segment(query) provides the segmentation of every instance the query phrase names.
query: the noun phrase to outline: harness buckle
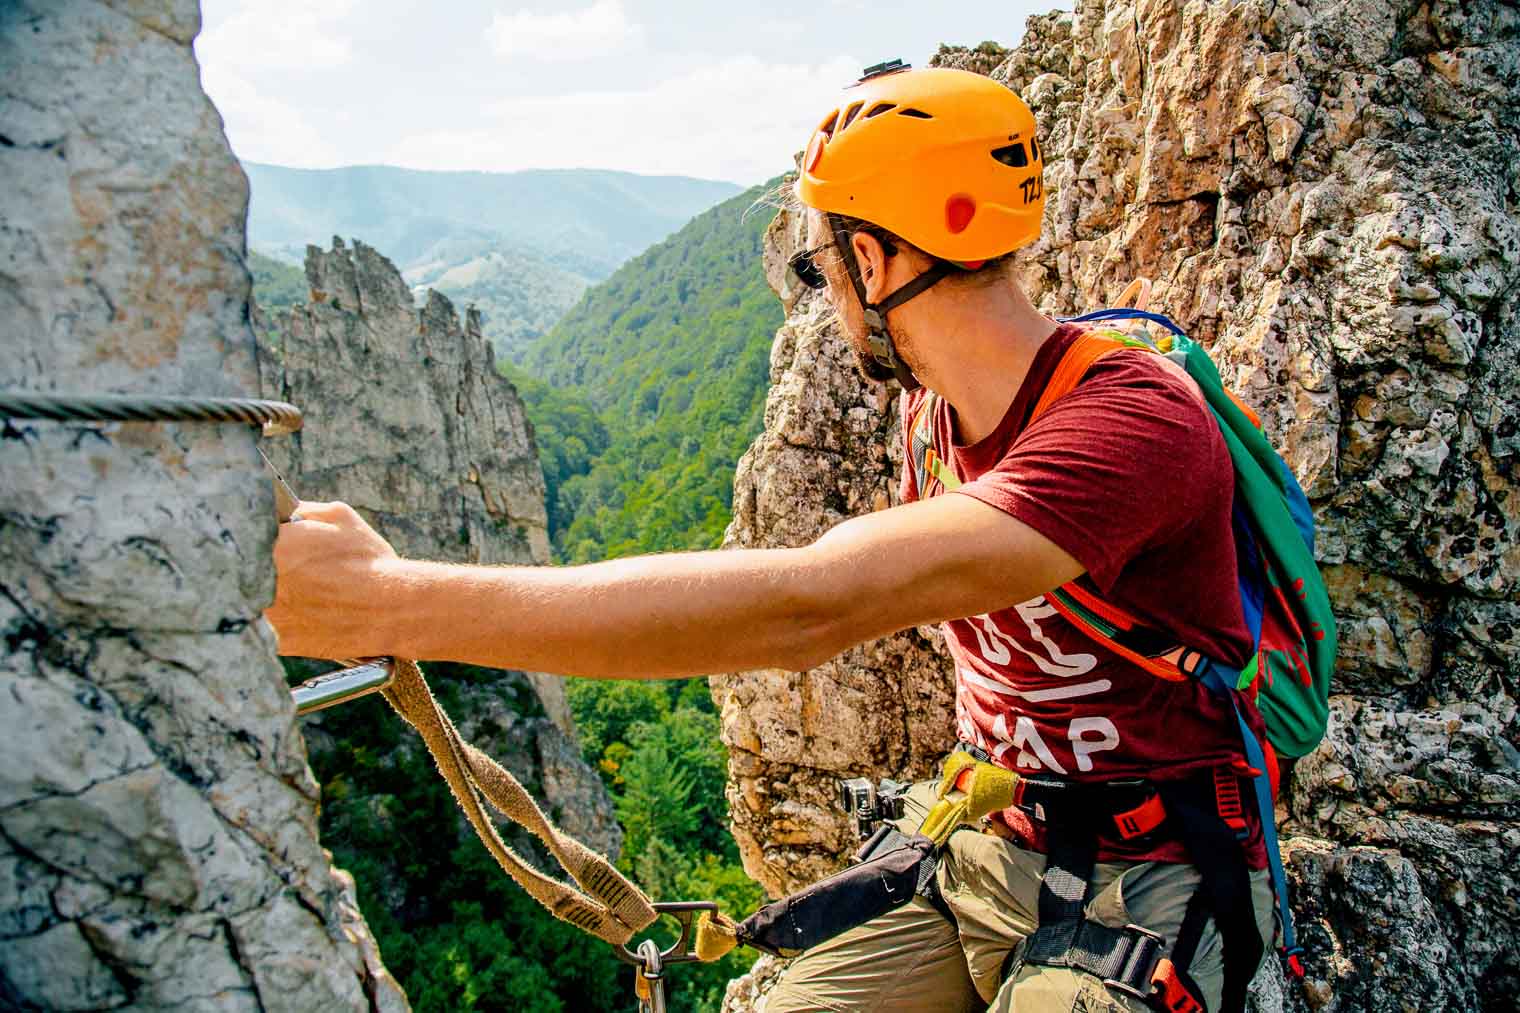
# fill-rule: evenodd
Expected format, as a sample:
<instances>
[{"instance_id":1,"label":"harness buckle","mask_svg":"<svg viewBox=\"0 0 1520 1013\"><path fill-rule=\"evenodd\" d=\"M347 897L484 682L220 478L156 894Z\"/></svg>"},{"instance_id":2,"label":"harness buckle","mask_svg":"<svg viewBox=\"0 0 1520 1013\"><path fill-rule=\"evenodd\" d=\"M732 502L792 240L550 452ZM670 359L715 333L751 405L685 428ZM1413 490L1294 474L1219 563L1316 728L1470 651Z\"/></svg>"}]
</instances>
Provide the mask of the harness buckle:
<instances>
[{"instance_id":1,"label":"harness buckle","mask_svg":"<svg viewBox=\"0 0 1520 1013\"><path fill-rule=\"evenodd\" d=\"M1149 1001L1152 980L1166 947L1166 940L1162 935L1137 924L1130 923L1122 931L1131 938L1131 944L1123 958L1119 974L1101 979L1105 986L1143 1001Z\"/></svg>"},{"instance_id":2,"label":"harness buckle","mask_svg":"<svg viewBox=\"0 0 1520 1013\"><path fill-rule=\"evenodd\" d=\"M1249 836L1250 828L1246 817L1241 793L1239 777L1230 767L1218 766L1213 769L1213 775L1217 812L1221 819L1234 833L1238 840L1245 841Z\"/></svg>"}]
</instances>

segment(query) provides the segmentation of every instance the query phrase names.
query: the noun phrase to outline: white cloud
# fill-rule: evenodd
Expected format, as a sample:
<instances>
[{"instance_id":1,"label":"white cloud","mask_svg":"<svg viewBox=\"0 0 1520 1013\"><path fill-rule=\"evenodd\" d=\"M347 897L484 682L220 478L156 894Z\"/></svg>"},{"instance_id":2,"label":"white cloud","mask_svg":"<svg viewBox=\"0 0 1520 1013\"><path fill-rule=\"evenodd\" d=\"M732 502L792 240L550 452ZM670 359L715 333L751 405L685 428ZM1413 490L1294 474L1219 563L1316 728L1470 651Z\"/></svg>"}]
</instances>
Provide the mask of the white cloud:
<instances>
[{"instance_id":1,"label":"white cloud","mask_svg":"<svg viewBox=\"0 0 1520 1013\"><path fill-rule=\"evenodd\" d=\"M213 63L202 71L204 89L222 114L228 138L235 155L240 159L298 167L328 167L342 163L342 156L324 131L312 124L300 108L261 91L240 75Z\"/></svg>"},{"instance_id":2,"label":"white cloud","mask_svg":"<svg viewBox=\"0 0 1520 1013\"><path fill-rule=\"evenodd\" d=\"M487 31L487 40L498 55L553 61L578 60L615 50L635 47L642 43L642 27L629 21L621 0L598 0L584 9L559 13L536 13L524 10L494 16Z\"/></svg>"},{"instance_id":3,"label":"white cloud","mask_svg":"<svg viewBox=\"0 0 1520 1013\"><path fill-rule=\"evenodd\" d=\"M377 161L417 168L507 170L527 168L592 167L656 174L681 174L755 184L792 167L793 154L805 146L814 125L858 73L858 59L841 56L820 64L773 64L747 55L694 69L641 90L581 92L557 96L507 99L481 110L479 124L468 129L427 131L375 156Z\"/></svg>"},{"instance_id":4,"label":"white cloud","mask_svg":"<svg viewBox=\"0 0 1520 1013\"><path fill-rule=\"evenodd\" d=\"M354 62L353 46L346 32L357 20L356 0L206 0L206 28L194 42L204 87L222 115L230 143L238 158L304 167L323 167L343 161L329 126L319 127L310 104L289 82L298 75L347 67Z\"/></svg>"},{"instance_id":5,"label":"white cloud","mask_svg":"<svg viewBox=\"0 0 1520 1013\"><path fill-rule=\"evenodd\" d=\"M231 15L204 30L194 45L202 66L214 65L244 72L247 77L256 77L258 71L281 70L323 70L347 65L353 58L352 44L342 29L355 23L355 0L324 0L319 4L308 0L250 0L234 8ZM219 4L218 14L229 5Z\"/></svg>"}]
</instances>

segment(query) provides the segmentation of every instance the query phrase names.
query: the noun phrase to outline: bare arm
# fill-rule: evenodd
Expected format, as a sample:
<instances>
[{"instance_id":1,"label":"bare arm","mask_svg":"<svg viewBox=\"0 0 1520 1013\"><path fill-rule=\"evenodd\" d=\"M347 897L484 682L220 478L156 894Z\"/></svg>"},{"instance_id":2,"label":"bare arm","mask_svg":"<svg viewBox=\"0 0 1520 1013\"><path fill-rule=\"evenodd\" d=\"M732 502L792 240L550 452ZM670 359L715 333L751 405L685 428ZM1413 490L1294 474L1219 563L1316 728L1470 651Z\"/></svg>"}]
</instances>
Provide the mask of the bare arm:
<instances>
[{"instance_id":1,"label":"bare arm","mask_svg":"<svg viewBox=\"0 0 1520 1013\"><path fill-rule=\"evenodd\" d=\"M804 548L653 555L575 567L484 567L402 560L344 504L302 504L303 523L282 526L276 553L280 592L267 617L280 633L280 652L325 657L393 655L598 677L674 677L766 667L808 668L855 644L915 625L986 612L1027 600L1081 574L1082 565L1030 527L975 499L952 495L851 519Z\"/></svg>"}]
</instances>

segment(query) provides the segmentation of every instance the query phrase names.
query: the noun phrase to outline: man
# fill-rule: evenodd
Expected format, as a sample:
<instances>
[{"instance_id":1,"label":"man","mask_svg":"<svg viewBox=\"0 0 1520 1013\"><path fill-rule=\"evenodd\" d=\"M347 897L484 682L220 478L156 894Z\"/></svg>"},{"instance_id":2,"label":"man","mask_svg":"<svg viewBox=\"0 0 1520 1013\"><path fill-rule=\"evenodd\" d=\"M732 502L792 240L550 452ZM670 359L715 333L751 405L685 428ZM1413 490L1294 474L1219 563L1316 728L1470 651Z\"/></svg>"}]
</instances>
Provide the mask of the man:
<instances>
[{"instance_id":1,"label":"man","mask_svg":"<svg viewBox=\"0 0 1520 1013\"><path fill-rule=\"evenodd\" d=\"M306 503L278 541L279 595L269 614L284 653L321 657L396 655L605 678L664 678L768 667L809 668L856 643L920 624L943 623L956 669L959 738L995 764L1084 788L1083 807L1103 809L1109 796L1153 805L1159 790L1245 766L1229 707L1192 682L1165 682L1089 638L1046 603L1045 594L1072 581L1195 649L1239 665L1252 649L1236 590L1230 457L1190 381L1146 353L1116 353L1092 367L1077 387L1031 422L1034 405L1079 332L1039 314L1010 276L1009 254L1038 236L1043 200L1034 118L1019 97L991 80L961 71L883 69L849 90L809 143L797 192L807 210L807 249L792 262L803 282L824 288L866 375L904 384L905 436L922 409L936 470L904 477L904 505L844 522L805 548L649 556L570 568L477 567L403 560L346 505ZM1093 821L1085 892L1067 944L1036 931L1061 883L1046 874L1050 838L1069 838L1067 814L1058 807L1013 808L950 836L937 877L953 922L921 898L814 949L789 968L768 1010L1144 1009L1151 964L1127 979L1070 956L1084 945L1120 960L1156 933L1182 962L1169 982L1212 1011L1236 1004L1260 952L1226 976L1214 909L1194 903L1201 877L1171 819L1131 837ZM1236 863L1250 869L1248 926L1270 938L1272 914L1258 827L1253 825ZM922 787L909 799L908 833L929 800Z\"/></svg>"}]
</instances>

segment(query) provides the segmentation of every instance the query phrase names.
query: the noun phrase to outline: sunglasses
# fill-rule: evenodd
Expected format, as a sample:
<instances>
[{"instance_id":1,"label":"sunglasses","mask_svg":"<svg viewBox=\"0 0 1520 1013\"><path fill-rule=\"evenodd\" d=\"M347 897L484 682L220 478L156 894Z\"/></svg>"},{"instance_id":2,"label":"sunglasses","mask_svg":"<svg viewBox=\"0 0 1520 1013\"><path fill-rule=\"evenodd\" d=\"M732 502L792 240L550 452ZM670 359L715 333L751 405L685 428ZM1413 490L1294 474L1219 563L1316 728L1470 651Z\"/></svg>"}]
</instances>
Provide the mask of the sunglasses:
<instances>
[{"instance_id":1,"label":"sunglasses","mask_svg":"<svg viewBox=\"0 0 1520 1013\"><path fill-rule=\"evenodd\" d=\"M826 286L826 278L814 258L829 247L827 243L795 254L788 262L791 269L802 283L811 289L818 290Z\"/></svg>"}]
</instances>

